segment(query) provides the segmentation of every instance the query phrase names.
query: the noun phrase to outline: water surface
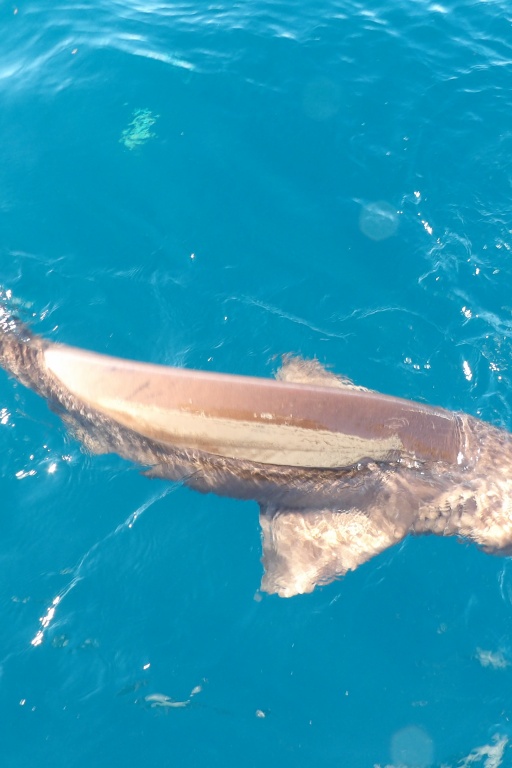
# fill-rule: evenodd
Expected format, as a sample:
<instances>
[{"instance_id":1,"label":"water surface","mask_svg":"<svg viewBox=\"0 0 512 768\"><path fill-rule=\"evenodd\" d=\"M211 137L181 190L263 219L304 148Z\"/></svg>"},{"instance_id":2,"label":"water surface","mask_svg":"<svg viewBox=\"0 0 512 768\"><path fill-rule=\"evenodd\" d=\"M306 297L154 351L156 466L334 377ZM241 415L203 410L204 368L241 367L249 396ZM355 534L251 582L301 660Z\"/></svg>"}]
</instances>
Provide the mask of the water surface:
<instances>
[{"instance_id":1,"label":"water surface","mask_svg":"<svg viewBox=\"0 0 512 768\"><path fill-rule=\"evenodd\" d=\"M284 352L313 356L366 387L467 412L511 428L512 397L510 382L512 15L505 2L457 3L263 2L207 5L132 2L36 2L3 7L0 61L0 281L38 331L56 340L135 359L270 377ZM291 601L256 595L261 572L258 508L148 479L116 456L87 456L39 398L0 376L1 489L0 592L3 620L0 644L0 744L5 767L110 765L251 766L510 766L512 572L509 561L491 558L456 540L410 539L336 583Z\"/></svg>"}]
</instances>

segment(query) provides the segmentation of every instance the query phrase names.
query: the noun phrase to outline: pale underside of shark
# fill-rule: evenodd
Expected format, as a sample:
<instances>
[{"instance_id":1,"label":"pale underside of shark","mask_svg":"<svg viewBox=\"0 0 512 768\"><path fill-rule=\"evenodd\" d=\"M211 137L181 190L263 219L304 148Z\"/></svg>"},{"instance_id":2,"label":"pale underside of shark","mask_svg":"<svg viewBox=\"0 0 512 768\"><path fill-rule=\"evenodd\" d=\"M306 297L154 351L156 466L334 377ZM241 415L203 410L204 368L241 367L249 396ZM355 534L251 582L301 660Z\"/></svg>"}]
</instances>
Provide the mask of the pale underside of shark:
<instances>
[{"instance_id":1,"label":"pale underside of shark","mask_svg":"<svg viewBox=\"0 0 512 768\"><path fill-rule=\"evenodd\" d=\"M93 453L113 452L146 468L146 474L181 482L199 491L255 501L260 505L264 574L260 589L286 597L312 591L318 584L327 584L412 534L458 535L472 541L489 553L507 554L512 545L512 447L510 434L473 417L369 391L327 371L316 361L286 358L275 380L212 373L122 360L51 342L33 334L4 309L0 309L0 366L45 398L82 443Z\"/></svg>"}]
</instances>

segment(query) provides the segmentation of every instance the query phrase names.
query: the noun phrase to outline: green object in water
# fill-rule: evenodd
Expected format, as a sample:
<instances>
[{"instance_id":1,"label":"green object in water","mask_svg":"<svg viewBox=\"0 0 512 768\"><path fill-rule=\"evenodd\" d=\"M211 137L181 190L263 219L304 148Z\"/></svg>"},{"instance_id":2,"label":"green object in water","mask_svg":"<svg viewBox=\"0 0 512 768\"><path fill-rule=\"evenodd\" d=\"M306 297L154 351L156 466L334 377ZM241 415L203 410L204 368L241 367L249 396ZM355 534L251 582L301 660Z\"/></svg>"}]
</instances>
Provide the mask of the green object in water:
<instances>
[{"instance_id":1,"label":"green object in water","mask_svg":"<svg viewBox=\"0 0 512 768\"><path fill-rule=\"evenodd\" d=\"M119 142L125 145L127 149L131 150L141 146L156 135L151 128L155 123L159 115L154 116L149 109L136 109L133 113L133 119L123 131Z\"/></svg>"}]
</instances>

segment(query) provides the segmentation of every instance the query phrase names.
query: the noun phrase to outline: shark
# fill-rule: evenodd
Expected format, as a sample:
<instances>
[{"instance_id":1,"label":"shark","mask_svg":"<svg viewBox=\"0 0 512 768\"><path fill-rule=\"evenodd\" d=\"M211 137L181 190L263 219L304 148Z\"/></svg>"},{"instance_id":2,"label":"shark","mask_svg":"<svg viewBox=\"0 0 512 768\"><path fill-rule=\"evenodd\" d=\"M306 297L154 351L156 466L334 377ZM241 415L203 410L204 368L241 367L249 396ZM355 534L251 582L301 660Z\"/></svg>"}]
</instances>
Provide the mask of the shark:
<instances>
[{"instance_id":1,"label":"shark","mask_svg":"<svg viewBox=\"0 0 512 768\"><path fill-rule=\"evenodd\" d=\"M114 453L140 466L147 475L182 483L195 491L257 502L262 534L263 592L287 597L310 592L341 577L411 535L456 536L474 543L486 553L507 555L512 552L512 437L509 432L466 414L371 391L329 371L317 361L286 356L274 379L225 374L121 359L51 341L35 333L6 307L0 307L0 365L7 373L43 397L85 448L94 454Z\"/></svg>"}]
</instances>

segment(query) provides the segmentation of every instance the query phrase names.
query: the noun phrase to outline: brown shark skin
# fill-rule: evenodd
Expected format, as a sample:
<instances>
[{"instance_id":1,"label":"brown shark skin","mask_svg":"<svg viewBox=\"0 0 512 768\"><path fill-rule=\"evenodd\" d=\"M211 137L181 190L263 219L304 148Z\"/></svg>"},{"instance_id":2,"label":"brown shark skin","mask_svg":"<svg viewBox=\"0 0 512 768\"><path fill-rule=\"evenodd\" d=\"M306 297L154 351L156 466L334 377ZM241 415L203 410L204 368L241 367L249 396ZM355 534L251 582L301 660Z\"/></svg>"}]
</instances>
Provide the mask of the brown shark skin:
<instances>
[{"instance_id":1,"label":"brown shark skin","mask_svg":"<svg viewBox=\"0 0 512 768\"><path fill-rule=\"evenodd\" d=\"M0 317L0 365L22 383L44 397L87 448L96 453L112 452L149 469L148 474L181 482L195 490L259 502L263 538L263 562L265 570L261 589L285 597L312 591L316 585L329 583L410 534L430 534L465 537L487 552L506 554L512 546L512 445L509 433L472 417L432 408L425 414L421 405L410 404L412 411L420 413L417 429L436 412L447 426L442 453L432 444L432 459L403 452L386 461L374 461L371 456L351 466L332 468L301 467L261 463L215 455L200 450L151 439L93 408L66 388L47 367L44 352L55 345L31 333L24 325L4 312ZM311 370L302 383L315 398L340 385L340 381L313 364L294 361L281 377L296 382L311 364L321 380L310 387ZM369 407L379 403L368 394ZM291 371L294 363L300 371Z\"/></svg>"}]
</instances>

